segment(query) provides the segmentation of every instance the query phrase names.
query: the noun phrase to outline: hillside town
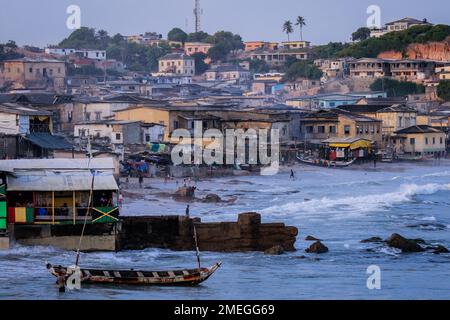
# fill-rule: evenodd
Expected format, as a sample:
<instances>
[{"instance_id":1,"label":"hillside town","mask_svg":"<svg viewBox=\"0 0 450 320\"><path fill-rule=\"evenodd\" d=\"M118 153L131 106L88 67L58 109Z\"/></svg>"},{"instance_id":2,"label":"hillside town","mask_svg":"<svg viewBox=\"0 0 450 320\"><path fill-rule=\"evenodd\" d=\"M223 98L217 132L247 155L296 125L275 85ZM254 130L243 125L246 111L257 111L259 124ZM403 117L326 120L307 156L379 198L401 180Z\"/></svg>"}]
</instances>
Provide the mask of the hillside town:
<instances>
[{"instance_id":1,"label":"hillside town","mask_svg":"<svg viewBox=\"0 0 450 320\"><path fill-rule=\"evenodd\" d=\"M264 166L259 159L253 164L238 163L238 151L232 164L187 162L181 165L174 164L171 154L178 142L171 138L176 129L184 129L191 133L216 129L224 132L229 129L279 130L280 165L289 166L298 162L326 167L344 167L379 162L420 161L447 157L450 137L450 27L410 18L390 22L382 29L361 28L354 33L352 44L315 45L303 39L303 30L307 25L304 17L298 17L296 23L287 20L282 27L289 41L274 42L262 40L243 41L239 35L223 31L210 35L202 31L189 34L178 28L172 29L166 38L156 32L125 36L117 35L110 37L107 32L83 27L75 31L58 45L44 48L20 47L13 41L1 45L0 76L0 156L3 161L3 195L8 204L2 210L0 229L6 230L8 224L79 223L90 206L88 201L89 175L85 168L87 159L97 160L92 164L109 172L102 184L102 189L94 192L93 202L96 214L89 219L93 223L116 223L119 215L119 198L136 195L127 191L129 179L138 179L141 189L145 179L185 180L176 195L189 198L194 196L195 187L187 186L186 180L257 173ZM410 37L410 43L402 50L385 50L391 38ZM384 40L375 56L372 51L364 57L362 44ZM50 175L33 185L31 177L42 169ZM419 33L423 37L434 33L433 41L414 43ZM61 168L76 172L75 176L57 177ZM290 39L295 26L299 27L301 40ZM221 201L218 195L208 195L207 201ZM208 149L208 139L199 144L201 149ZM136 52L127 56L124 50Z\"/></svg>"}]
</instances>

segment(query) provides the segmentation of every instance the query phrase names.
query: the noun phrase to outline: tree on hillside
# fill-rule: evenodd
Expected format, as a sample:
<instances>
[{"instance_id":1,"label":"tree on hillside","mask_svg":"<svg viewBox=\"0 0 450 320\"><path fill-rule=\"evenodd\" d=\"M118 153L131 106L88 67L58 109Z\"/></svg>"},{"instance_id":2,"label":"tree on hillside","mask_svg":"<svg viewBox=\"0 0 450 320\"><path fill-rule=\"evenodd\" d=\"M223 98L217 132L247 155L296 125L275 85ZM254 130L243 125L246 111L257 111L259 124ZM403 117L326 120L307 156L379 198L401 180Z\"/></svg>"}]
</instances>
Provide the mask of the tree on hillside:
<instances>
[{"instance_id":1,"label":"tree on hillside","mask_svg":"<svg viewBox=\"0 0 450 320\"><path fill-rule=\"evenodd\" d=\"M98 38L96 36L96 32L94 28L82 27L74 31L69 35L69 37L60 42L59 45L61 47L81 49L106 49L106 47L102 46L103 44L98 42Z\"/></svg>"},{"instance_id":2,"label":"tree on hillside","mask_svg":"<svg viewBox=\"0 0 450 320\"><path fill-rule=\"evenodd\" d=\"M306 26L306 21L304 17L300 16L298 16L296 21L296 25L299 26L300 32L301 41L303 41L303 27Z\"/></svg>"},{"instance_id":3,"label":"tree on hillside","mask_svg":"<svg viewBox=\"0 0 450 320\"><path fill-rule=\"evenodd\" d=\"M370 36L371 30L368 28L366 27L362 27L353 33L352 34L352 41L363 41L369 38L370 38Z\"/></svg>"},{"instance_id":4,"label":"tree on hillside","mask_svg":"<svg viewBox=\"0 0 450 320\"><path fill-rule=\"evenodd\" d=\"M285 23L283 25L283 32L287 34L288 40L289 42L290 40L290 34L293 33L293 27L292 22L288 20L289 21L285 21Z\"/></svg>"},{"instance_id":5,"label":"tree on hillside","mask_svg":"<svg viewBox=\"0 0 450 320\"><path fill-rule=\"evenodd\" d=\"M412 82L404 82L386 78L382 78L377 80L369 87L373 91L386 91L388 96L388 97L392 97L405 96L411 94L420 94L425 92L425 87Z\"/></svg>"},{"instance_id":6,"label":"tree on hillside","mask_svg":"<svg viewBox=\"0 0 450 320\"><path fill-rule=\"evenodd\" d=\"M188 42L206 42L210 43L211 39L211 36L207 33L202 31L198 31L200 32L192 33L188 34L188 36L186 40Z\"/></svg>"},{"instance_id":7,"label":"tree on hillside","mask_svg":"<svg viewBox=\"0 0 450 320\"><path fill-rule=\"evenodd\" d=\"M188 34L181 29L179 28L174 28L170 31L169 32L167 37L169 41L178 41L184 43L185 43L188 37Z\"/></svg>"},{"instance_id":8,"label":"tree on hillside","mask_svg":"<svg viewBox=\"0 0 450 320\"><path fill-rule=\"evenodd\" d=\"M255 73L265 73L269 72L270 69L266 61L258 59L251 59L250 62L250 72Z\"/></svg>"},{"instance_id":9,"label":"tree on hillside","mask_svg":"<svg viewBox=\"0 0 450 320\"><path fill-rule=\"evenodd\" d=\"M314 80L318 80L323 76L323 72L319 69L310 61L299 61L299 60L291 64L287 69L285 73L284 80L289 81L294 81L298 78L304 78Z\"/></svg>"},{"instance_id":10,"label":"tree on hillside","mask_svg":"<svg viewBox=\"0 0 450 320\"><path fill-rule=\"evenodd\" d=\"M195 74L198 75L202 74L208 69L208 65L206 64L204 60L207 58L207 55L203 53L199 52L195 53L190 56L195 59Z\"/></svg>"},{"instance_id":11,"label":"tree on hillside","mask_svg":"<svg viewBox=\"0 0 450 320\"><path fill-rule=\"evenodd\" d=\"M450 101L450 80L446 80L444 81L440 81L439 86L438 84L437 91L438 97L446 101Z\"/></svg>"}]
</instances>

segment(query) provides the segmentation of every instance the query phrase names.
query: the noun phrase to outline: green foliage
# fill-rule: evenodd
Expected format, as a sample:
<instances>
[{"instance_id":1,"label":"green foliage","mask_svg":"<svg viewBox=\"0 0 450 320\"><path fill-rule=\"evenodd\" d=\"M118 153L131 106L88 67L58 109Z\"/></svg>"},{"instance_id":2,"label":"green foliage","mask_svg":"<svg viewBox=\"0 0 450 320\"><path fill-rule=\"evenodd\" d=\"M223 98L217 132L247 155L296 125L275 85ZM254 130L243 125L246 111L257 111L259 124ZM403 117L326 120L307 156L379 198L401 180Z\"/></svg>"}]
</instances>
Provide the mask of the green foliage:
<instances>
[{"instance_id":1,"label":"green foliage","mask_svg":"<svg viewBox=\"0 0 450 320\"><path fill-rule=\"evenodd\" d=\"M0 44L0 61L12 59L22 58L24 56L16 52L17 46L15 42L11 40L4 44Z\"/></svg>"},{"instance_id":2,"label":"green foliage","mask_svg":"<svg viewBox=\"0 0 450 320\"><path fill-rule=\"evenodd\" d=\"M188 36L186 41L189 42L202 42L213 43L210 41L212 41L211 37L208 33L201 31L200 31L196 33L190 33Z\"/></svg>"},{"instance_id":3,"label":"green foliage","mask_svg":"<svg viewBox=\"0 0 450 320\"><path fill-rule=\"evenodd\" d=\"M343 50L349 46L349 44L345 44L338 42L330 42L329 44L325 45L318 46L314 46L311 50L311 55L318 59L327 59L331 58L336 57L339 52Z\"/></svg>"},{"instance_id":4,"label":"green foliage","mask_svg":"<svg viewBox=\"0 0 450 320\"><path fill-rule=\"evenodd\" d=\"M301 41L303 41L303 27L306 26L306 21L304 17L300 16L298 16L296 20L296 26L299 26L300 31Z\"/></svg>"},{"instance_id":5,"label":"green foliage","mask_svg":"<svg viewBox=\"0 0 450 320\"><path fill-rule=\"evenodd\" d=\"M265 73L269 72L270 69L266 61L258 59L251 59L250 62L250 72L253 73Z\"/></svg>"},{"instance_id":6,"label":"green foliage","mask_svg":"<svg viewBox=\"0 0 450 320\"><path fill-rule=\"evenodd\" d=\"M208 65L203 61L208 57L204 53L198 52L191 55L191 57L195 59L195 71L196 75L199 75L204 73L208 68Z\"/></svg>"},{"instance_id":7,"label":"green foliage","mask_svg":"<svg viewBox=\"0 0 450 320\"><path fill-rule=\"evenodd\" d=\"M88 66L83 66L79 68L76 68L72 66L69 66L67 70L67 74L70 76L75 76L79 75L88 76L103 76L105 72L101 69L95 68L95 67L91 65L86 65Z\"/></svg>"},{"instance_id":8,"label":"green foliage","mask_svg":"<svg viewBox=\"0 0 450 320\"><path fill-rule=\"evenodd\" d=\"M337 53L337 56L343 57L344 56L349 56L357 58L368 57L375 58L382 52L392 50L398 51L403 53L408 46L413 43L424 43L432 41L443 41L446 37L450 36L450 26L444 25L440 25L432 26L426 25L424 26L415 26L403 31L397 32L391 32L379 38L371 38L352 45Z\"/></svg>"},{"instance_id":9,"label":"green foliage","mask_svg":"<svg viewBox=\"0 0 450 320\"><path fill-rule=\"evenodd\" d=\"M293 33L293 27L292 22L288 20L289 21L285 21L283 25L283 32L287 34L288 38L288 42L290 39L290 34Z\"/></svg>"},{"instance_id":10,"label":"green foliage","mask_svg":"<svg viewBox=\"0 0 450 320\"><path fill-rule=\"evenodd\" d=\"M366 27L362 27L353 33L352 34L352 40L355 41L362 41L366 40L371 37L370 36L371 30L368 28Z\"/></svg>"},{"instance_id":11,"label":"green foliage","mask_svg":"<svg viewBox=\"0 0 450 320\"><path fill-rule=\"evenodd\" d=\"M318 80L323 76L323 72L314 65L312 61L296 61L289 66L286 70L284 80L289 81L294 81L298 78L304 78L314 80Z\"/></svg>"},{"instance_id":12,"label":"green foliage","mask_svg":"<svg viewBox=\"0 0 450 320\"><path fill-rule=\"evenodd\" d=\"M174 28L170 31L169 32L167 38L170 41L178 41L184 43L185 43L188 37L188 34L181 29L179 28Z\"/></svg>"},{"instance_id":13,"label":"green foliage","mask_svg":"<svg viewBox=\"0 0 450 320\"><path fill-rule=\"evenodd\" d=\"M450 80L443 80L445 81L440 81L439 86L438 84L437 91L438 97L446 101L450 101Z\"/></svg>"},{"instance_id":14,"label":"green foliage","mask_svg":"<svg viewBox=\"0 0 450 320\"><path fill-rule=\"evenodd\" d=\"M411 94L420 94L425 92L425 87L412 82L406 82L402 81L402 82L396 80L384 78L385 79L378 79L369 87L373 91L386 91L388 96L388 97L392 97L403 96Z\"/></svg>"}]
</instances>

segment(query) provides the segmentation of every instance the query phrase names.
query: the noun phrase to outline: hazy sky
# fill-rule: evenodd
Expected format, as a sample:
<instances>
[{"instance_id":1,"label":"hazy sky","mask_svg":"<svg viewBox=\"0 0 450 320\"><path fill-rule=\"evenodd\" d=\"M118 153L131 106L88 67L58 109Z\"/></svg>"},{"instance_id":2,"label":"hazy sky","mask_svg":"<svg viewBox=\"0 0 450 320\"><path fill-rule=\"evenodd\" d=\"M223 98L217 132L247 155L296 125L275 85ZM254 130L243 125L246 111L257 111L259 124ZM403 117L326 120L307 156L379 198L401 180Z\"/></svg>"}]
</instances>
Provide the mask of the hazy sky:
<instances>
[{"instance_id":1,"label":"hazy sky","mask_svg":"<svg viewBox=\"0 0 450 320\"><path fill-rule=\"evenodd\" d=\"M286 35L282 31L282 23L290 18L293 22L298 15L305 17L307 25L304 29L304 39L309 40L316 44L349 40L351 33L360 26L364 26L368 16L365 11L369 5L375 4L381 7L381 19L383 23L407 16L419 19L428 18L430 22L450 24L450 0L273 0L200 0L204 13L202 17L202 30L212 33L218 30L232 31L241 35L244 40L262 40L279 41L286 40ZM194 27L193 8L194 0L12 0L0 0L0 43L12 39L21 45L26 44L42 46L57 43L72 32L66 28L67 15L66 10L69 5L74 4L81 6L81 20L83 26L105 29L111 34L120 33L124 35L138 34L147 31L155 31L164 35L173 27L180 27L192 33ZM300 38L298 29L291 37Z\"/></svg>"}]
</instances>

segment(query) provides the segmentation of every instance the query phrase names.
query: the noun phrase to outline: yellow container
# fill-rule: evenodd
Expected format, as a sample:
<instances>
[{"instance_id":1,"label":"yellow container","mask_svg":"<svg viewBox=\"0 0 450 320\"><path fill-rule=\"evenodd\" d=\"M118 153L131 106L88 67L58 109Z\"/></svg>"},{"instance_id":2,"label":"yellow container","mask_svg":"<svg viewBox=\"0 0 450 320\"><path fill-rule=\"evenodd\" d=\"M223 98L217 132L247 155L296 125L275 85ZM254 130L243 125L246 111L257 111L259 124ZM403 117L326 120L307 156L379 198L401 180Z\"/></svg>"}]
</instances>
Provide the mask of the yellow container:
<instances>
[{"instance_id":1,"label":"yellow container","mask_svg":"<svg viewBox=\"0 0 450 320\"><path fill-rule=\"evenodd\" d=\"M15 208L15 223L26 223L27 221L26 212L26 208Z\"/></svg>"}]
</instances>

